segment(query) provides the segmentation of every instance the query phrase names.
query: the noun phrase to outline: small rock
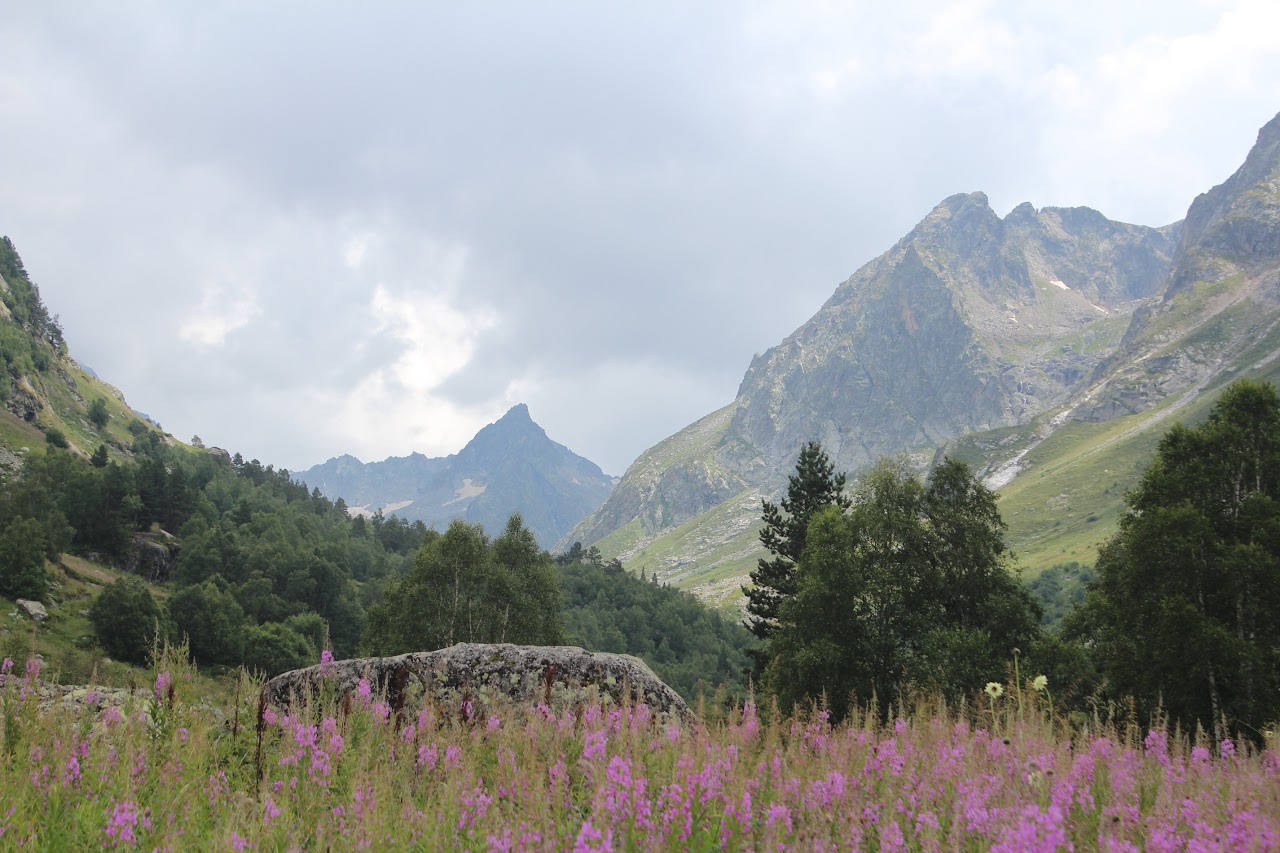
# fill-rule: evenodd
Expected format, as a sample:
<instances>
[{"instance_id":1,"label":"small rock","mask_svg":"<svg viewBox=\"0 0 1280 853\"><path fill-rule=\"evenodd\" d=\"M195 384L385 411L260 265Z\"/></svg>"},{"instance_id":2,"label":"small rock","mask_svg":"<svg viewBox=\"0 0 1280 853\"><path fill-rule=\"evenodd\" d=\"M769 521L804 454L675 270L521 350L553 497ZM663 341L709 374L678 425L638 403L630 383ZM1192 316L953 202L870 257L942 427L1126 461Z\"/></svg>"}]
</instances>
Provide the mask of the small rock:
<instances>
[{"instance_id":1,"label":"small rock","mask_svg":"<svg viewBox=\"0 0 1280 853\"><path fill-rule=\"evenodd\" d=\"M48 613L44 606L39 602L22 599L17 599L16 604L32 619L38 622L42 622L48 620Z\"/></svg>"}]
</instances>

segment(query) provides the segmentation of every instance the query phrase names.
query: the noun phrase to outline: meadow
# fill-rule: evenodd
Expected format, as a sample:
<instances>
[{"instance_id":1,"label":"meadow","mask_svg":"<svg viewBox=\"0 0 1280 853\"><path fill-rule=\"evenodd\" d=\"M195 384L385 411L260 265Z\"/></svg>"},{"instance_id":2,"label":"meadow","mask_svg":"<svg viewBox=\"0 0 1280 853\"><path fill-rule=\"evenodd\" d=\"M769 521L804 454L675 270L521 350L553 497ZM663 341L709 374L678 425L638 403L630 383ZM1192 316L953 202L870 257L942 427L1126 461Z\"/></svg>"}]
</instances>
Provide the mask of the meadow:
<instances>
[{"instance_id":1,"label":"meadow","mask_svg":"<svg viewBox=\"0 0 1280 853\"><path fill-rule=\"evenodd\" d=\"M1070 850L1235 851L1280 849L1280 758L1274 750L1124 724L1121 716L1056 717L1044 681L991 686L964 709L924 700L882 722L872 714L832 725L821 710L793 717L748 702L720 713L702 708L702 723L691 726L657 718L645 707L586 706L557 713L544 705L471 720L462 710L427 707L398 716L366 684L346 702L324 696L288 711L258 707L256 683L241 679L235 700L220 709L199 698L194 671L173 653L162 658L153 685L118 704L68 703L41 703L39 661L5 662L0 694L0 849L292 850L366 849L557 850Z\"/></svg>"}]
</instances>

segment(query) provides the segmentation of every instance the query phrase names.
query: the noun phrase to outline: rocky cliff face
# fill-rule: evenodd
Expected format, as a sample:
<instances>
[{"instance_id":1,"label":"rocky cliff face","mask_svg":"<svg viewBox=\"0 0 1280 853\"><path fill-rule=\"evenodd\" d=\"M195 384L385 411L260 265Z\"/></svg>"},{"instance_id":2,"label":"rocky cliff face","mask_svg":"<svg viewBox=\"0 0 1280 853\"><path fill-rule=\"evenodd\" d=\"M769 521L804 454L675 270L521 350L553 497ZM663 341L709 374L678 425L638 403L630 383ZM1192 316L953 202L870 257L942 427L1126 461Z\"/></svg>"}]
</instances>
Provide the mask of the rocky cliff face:
<instances>
[{"instance_id":1,"label":"rocky cliff face","mask_svg":"<svg viewBox=\"0 0 1280 853\"><path fill-rule=\"evenodd\" d=\"M1158 295L1167 275L1179 227L1156 229L1117 223L1088 208L1035 208L1025 203L1001 220L980 192L946 198L897 245L856 272L805 325L750 364L733 403L656 446L632 465L606 504L563 540L597 541L628 525L634 529L624 551L635 554L660 535L748 491L777 494L803 442L820 439L840 469L853 473L884 455L906 451L927 454L959 435L1024 422L1068 398L1116 348L1135 308Z\"/></svg>"},{"instance_id":2,"label":"rocky cliff face","mask_svg":"<svg viewBox=\"0 0 1280 853\"><path fill-rule=\"evenodd\" d=\"M1263 127L1243 166L1222 184L1197 197L1190 206L1174 257L1168 286L1159 302L1136 313L1119 349L1096 369L1090 386L1071 409L1071 417L1095 422L1146 410L1177 394L1191 398L1220 376L1260 366L1260 362L1274 358L1280 343L1280 114Z\"/></svg>"},{"instance_id":3,"label":"rocky cliff face","mask_svg":"<svg viewBox=\"0 0 1280 853\"><path fill-rule=\"evenodd\" d=\"M456 518L483 525L492 536L500 532L511 514L518 512L543 547L550 547L576 523L602 504L615 483L593 463L548 438L544 430L533 421L525 404L515 406L500 420L483 428L457 455L433 459L418 453L367 464L347 454L293 475L295 479L317 488L329 498L341 498L356 511L372 512L379 509L441 528Z\"/></svg>"}]
</instances>

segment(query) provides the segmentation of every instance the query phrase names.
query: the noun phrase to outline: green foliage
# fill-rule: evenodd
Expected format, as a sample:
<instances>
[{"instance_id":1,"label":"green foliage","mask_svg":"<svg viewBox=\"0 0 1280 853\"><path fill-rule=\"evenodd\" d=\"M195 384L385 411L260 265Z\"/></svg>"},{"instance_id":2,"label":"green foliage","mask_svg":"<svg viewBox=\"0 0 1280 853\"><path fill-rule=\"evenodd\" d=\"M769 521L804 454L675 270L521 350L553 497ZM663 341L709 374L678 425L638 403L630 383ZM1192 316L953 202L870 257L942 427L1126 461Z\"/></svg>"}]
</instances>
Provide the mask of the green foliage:
<instances>
[{"instance_id":1,"label":"green foliage","mask_svg":"<svg viewBox=\"0 0 1280 853\"><path fill-rule=\"evenodd\" d=\"M45 595L48 584L48 576L44 567L45 553L44 528L36 519L18 518L10 521L0 532L0 591L8 596L38 599Z\"/></svg>"},{"instance_id":2,"label":"green foliage","mask_svg":"<svg viewBox=\"0 0 1280 853\"><path fill-rule=\"evenodd\" d=\"M368 627L363 644L369 652L384 655L443 648L459 642L511 642L531 644L558 644L562 638L559 592L551 557L538 549L531 533L524 528L519 515L512 515L503 534L491 543L480 527L456 519L442 536L429 538L419 550L412 567L402 581L392 586L383 601L369 608Z\"/></svg>"},{"instance_id":3,"label":"green foliage","mask_svg":"<svg viewBox=\"0 0 1280 853\"><path fill-rule=\"evenodd\" d=\"M87 419L99 430L104 429L107 425L110 418L105 399L101 397L96 397L88 406L86 412Z\"/></svg>"},{"instance_id":4,"label":"green foliage","mask_svg":"<svg viewBox=\"0 0 1280 853\"><path fill-rule=\"evenodd\" d=\"M779 506L767 501L762 502L764 526L760 533L760 542L774 555L771 559L761 558L751 576L752 585L742 588L747 597L747 626L759 639L768 639L777 628L780 605L796 593L795 567L805 549L807 529L813 516L829 505L846 510L851 503L844 493L846 478L844 473L835 473L834 466L818 442L809 442L800 451L795 474L789 476L787 496Z\"/></svg>"},{"instance_id":5,"label":"green foliage","mask_svg":"<svg viewBox=\"0 0 1280 853\"><path fill-rule=\"evenodd\" d=\"M786 704L824 695L837 718L848 711L851 695L864 702L875 694L883 707L897 699L907 683L938 690L955 699L1002 672L1014 648L1028 649L1038 638L1038 610L1008 568L994 495L976 480L963 463L948 459L936 468L925 485L900 461L883 461L860 479L848 512L829 506L810 520L806 548L796 569L797 593L780 608L779 626L771 641L768 682Z\"/></svg>"},{"instance_id":6,"label":"green foliage","mask_svg":"<svg viewBox=\"0 0 1280 853\"><path fill-rule=\"evenodd\" d=\"M107 448L105 444L99 444L90 458L90 463L96 468L105 468L109 462L109 456Z\"/></svg>"},{"instance_id":7,"label":"green foliage","mask_svg":"<svg viewBox=\"0 0 1280 853\"><path fill-rule=\"evenodd\" d=\"M39 289L29 277L12 241L6 236L0 238L0 273L7 286L0 294L14 321L15 327L25 333L19 340L9 336L0 337L0 362L12 371L21 372L34 368L42 370L48 368L50 353L61 352L65 347L62 330L56 318L50 316L40 298Z\"/></svg>"},{"instance_id":8,"label":"green foliage","mask_svg":"<svg viewBox=\"0 0 1280 853\"><path fill-rule=\"evenodd\" d=\"M1084 607L1069 620L1069 633L1092 643L1101 669L1118 695L1133 694L1144 712L1162 711L1189 729L1199 721L1222 736L1232 726L1258 727L1280 714L1280 624L1274 616L1280 609L1280 400L1273 385L1241 380L1226 389L1204 423L1196 427L1175 426L1160 440L1157 456L1137 488L1126 496L1127 509L1117 534L1099 552L1096 583L1091 586Z\"/></svg>"},{"instance_id":9,"label":"green foliage","mask_svg":"<svg viewBox=\"0 0 1280 853\"><path fill-rule=\"evenodd\" d=\"M747 696L746 673L750 666L748 651L755 646L755 639L745 627L722 617L688 592L648 582L619 569L592 564L579 545L576 560L563 560L559 569L560 585L564 599L564 617L569 643L592 650L632 654L644 660L662 680L691 702L696 699L701 684L709 693L725 686L728 698L742 701Z\"/></svg>"},{"instance_id":10,"label":"green foliage","mask_svg":"<svg viewBox=\"0 0 1280 853\"><path fill-rule=\"evenodd\" d=\"M1034 578L1027 582L1026 586L1043 611L1042 624L1048 630L1058 630L1067 615L1084 601L1086 588L1095 576L1093 568L1074 561L1052 565Z\"/></svg>"},{"instance_id":11,"label":"green foliage","mask_svg":"<svg viewBox=\"0 0 1280 853\"><path fill-rule=\"evenodd\" d=\"M236 664L243 660L246 629L250 623L224 580L217 575L201 584L185 587L176 593L169 602L169 608L177 633L187 640L192 657L200 664Z\"/></svg>"},{"instance_id":12,"label":"green foliage","mask_svg":"<svg viewBox=\"0 0 1280 853\"><path fill-rule=\"evenodd\" d=\"M45 435L46 442L51 446L56 448L65 449L69 448L69 442L61 428L51 427L46 430Z\"/></svg>"},{"instance_id":13,"label":"green foliage","mask_svg":"<svg viewBox=\"0 0 1280 853\"><path fill-rule=\"evenodd\" d=\"M125 576L105 588L90 607L89 618L99 645L114 659L145 666L155 644L170 639L170 629L167 616L142 579L135 576Z\"/></svg>"},{"instance_id":14,"label":"green foliage","mask_svg":"<svg viewBox=\"0 0 1280 853\"><path fill-rule=\"evenodd\" d=\"M269 623L249 627L245 634L243 662L247 669L271 677L280 673L304 667L316 662L319 652L306 637L284 624Z\"/></svg>"}]
</instances>

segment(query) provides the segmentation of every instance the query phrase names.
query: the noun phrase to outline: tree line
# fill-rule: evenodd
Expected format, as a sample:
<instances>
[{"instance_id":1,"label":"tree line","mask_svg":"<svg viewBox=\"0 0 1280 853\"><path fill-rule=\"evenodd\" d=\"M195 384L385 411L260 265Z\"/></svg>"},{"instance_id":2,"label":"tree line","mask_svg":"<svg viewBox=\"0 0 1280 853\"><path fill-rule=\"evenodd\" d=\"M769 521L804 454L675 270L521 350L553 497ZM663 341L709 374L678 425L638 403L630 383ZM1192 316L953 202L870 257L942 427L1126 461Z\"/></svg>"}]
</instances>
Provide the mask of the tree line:
<instances>
[{"instance_id":1,"label":"tree line","mask_svg":"<svg viewBox=\"0 0 1280 853\"><path fill-rule=\"evenodd\" d=\"M780 505L764 502L761 540L771 555L760 560L747 589L747 623L763 643L755 664L764 686L787 703L823 700L837 717L874 698L882 712L912 690L937 691L956 702L990 681L1002 682L1016 660L1022 673L1044 672L1069 705L1131 701L1145 719L1169 719L1190 732L1200 726L1220 737L1258 737L1263 725L1280 718L1280 624L1274 616L1280 603L1280 397L1270 384L1241 380L1226 389L1202 425L1173 427L1159 442L1156 458L1127 499L1119 530L1101 549L1081 604L1066 615L1061 634L1044 632L1041 607L1018 578L1005 544L996 498L961 461L946 458L922 480L902 459L881 461L849 488L816 442L804 447Z\"/></svg>"}]
</instances>

